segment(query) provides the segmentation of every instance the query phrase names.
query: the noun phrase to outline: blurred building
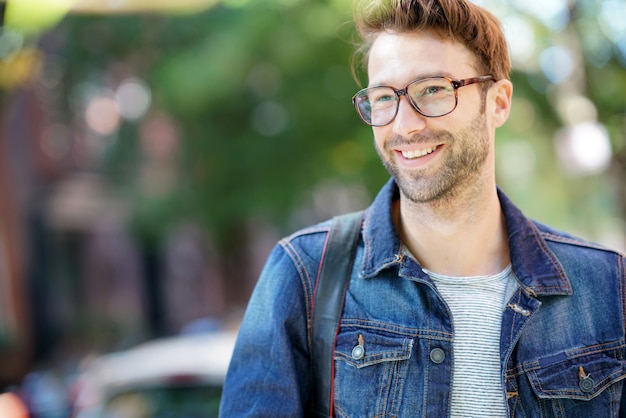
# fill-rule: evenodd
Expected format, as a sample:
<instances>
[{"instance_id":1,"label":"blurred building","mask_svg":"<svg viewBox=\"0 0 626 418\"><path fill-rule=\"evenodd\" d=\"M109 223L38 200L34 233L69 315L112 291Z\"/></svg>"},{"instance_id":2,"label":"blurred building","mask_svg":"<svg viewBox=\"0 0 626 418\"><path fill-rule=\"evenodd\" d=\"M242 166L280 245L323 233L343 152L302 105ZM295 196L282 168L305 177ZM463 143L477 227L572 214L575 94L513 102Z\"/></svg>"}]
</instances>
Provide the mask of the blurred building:
<instances>
[{"instance_id":1,"label":"blurred building","mask_svg":"<svg viewBox=\"0 0 626 418\"><path fill-rule=\"evenodd\" d=\"M55 89L50 87L50 59L44 59L44 51L55 46L53 33L39 49L22 47L0 59L0 314L0 389L18 382L34 368L57 366L71 360L79 361L84 354L126 347L149 338L181 332L207 331L215 328L228 309L222 276L207 233L191 223L175 227L162 242L146 242L132 233L130 226L132 199L119 195L98 168L96 136L83 121L69 121L60 114ZM137 169L139 180L147 193L158 193L177 184L172 159L177 134L166 117L149 118L141 134L146 157ZM100 128L107 109L98 108L90 121ZM4 38L0 32L0 48Z\"/></svg>"}]
</instances>

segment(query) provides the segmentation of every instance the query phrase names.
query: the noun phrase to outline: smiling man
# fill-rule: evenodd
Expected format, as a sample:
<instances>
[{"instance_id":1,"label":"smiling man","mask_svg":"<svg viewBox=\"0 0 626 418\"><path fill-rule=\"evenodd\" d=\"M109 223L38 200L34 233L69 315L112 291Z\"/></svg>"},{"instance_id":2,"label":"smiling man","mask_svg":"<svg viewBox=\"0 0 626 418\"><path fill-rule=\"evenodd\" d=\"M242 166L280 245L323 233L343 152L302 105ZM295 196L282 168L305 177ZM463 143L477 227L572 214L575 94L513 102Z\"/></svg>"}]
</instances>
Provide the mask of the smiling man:
<instances>
[{"instance_id":1,"label":"smiling man","mask_svg":"<svg viewBox=\"0 0 626 418\"><path fill-rule=\"evenodd\" d=\"M626 266L623 254L589 243L526 218L496 186L494 153L496 130L508 119L513 89L509 77L510 64L505 40L498 21L486 10L463 0L384 0L363 2L356 16L369 80L368 87L356 93L352 101L361 120L372 127L377 152L392 177L364 213L355 258L334 341L331 393L321 406L312 395L321 385L310 371L320 359L312 355L311 331L320 268L332 221L301 230L279 242L268 261L248 306L226 382L221 411L223 417L255 416L428 417L616 417L624 415L623 380L626 374L624 328L626 281Z\"/></svg>"}]
</instances>

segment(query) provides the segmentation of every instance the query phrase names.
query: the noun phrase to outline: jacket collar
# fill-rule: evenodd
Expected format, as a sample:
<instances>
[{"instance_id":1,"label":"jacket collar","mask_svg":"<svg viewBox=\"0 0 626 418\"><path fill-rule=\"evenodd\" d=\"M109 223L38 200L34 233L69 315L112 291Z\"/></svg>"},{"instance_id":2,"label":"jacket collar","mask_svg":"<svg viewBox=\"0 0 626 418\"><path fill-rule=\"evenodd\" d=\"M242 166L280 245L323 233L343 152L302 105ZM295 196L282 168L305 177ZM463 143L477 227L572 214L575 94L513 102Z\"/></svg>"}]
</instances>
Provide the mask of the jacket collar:
<instances>
[{"instance_id":1,"label":"jacket collar","mask_svg":"<svg viewBox=\"0 0 626 418\"><path fill-rule=\"evenodd\" d=\"M519 280L521 288L529 295L555 295L572 294L572 289L564 269L555 255L548 246L536 224L524 216L499 188L498 195L505 219L507 229L511 260L513 271ZM394 181L390 178L366 212L363 227L364 252L360 275L364 278L371 278L381 271L392 266L401 266L405 261L402 255L403 246L392 221L392 202L399 197L399 191Z\"/></svg>"}]
</instances>

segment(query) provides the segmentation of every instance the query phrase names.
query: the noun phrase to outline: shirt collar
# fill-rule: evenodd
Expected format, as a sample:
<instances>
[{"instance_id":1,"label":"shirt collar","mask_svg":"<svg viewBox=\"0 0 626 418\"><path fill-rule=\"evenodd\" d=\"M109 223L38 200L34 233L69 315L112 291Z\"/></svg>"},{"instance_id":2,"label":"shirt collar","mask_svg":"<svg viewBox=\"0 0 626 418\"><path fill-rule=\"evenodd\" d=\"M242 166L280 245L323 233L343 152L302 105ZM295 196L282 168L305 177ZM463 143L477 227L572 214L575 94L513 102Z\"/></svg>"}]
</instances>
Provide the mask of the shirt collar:
<instances>
[{"instance_id":1,"label":"shirt collar","mask_svg":"<svg viewBox=\"0 0 626 418\"><path fill-rule=\"evenodd\" d=\"M524 216L499 188L498 195L505 219L510 250L511 264L523 290L530 294L543 295L571 294L572 290L564 269L543 238L536 224ZM395 229L392 218L392 202L399 197L399 190L391 178L382 188L372 204L366 211L363 226L364 254L359 276L370 279L383 270L403 263L402 243Z\"/></svg>"}]
</instances>

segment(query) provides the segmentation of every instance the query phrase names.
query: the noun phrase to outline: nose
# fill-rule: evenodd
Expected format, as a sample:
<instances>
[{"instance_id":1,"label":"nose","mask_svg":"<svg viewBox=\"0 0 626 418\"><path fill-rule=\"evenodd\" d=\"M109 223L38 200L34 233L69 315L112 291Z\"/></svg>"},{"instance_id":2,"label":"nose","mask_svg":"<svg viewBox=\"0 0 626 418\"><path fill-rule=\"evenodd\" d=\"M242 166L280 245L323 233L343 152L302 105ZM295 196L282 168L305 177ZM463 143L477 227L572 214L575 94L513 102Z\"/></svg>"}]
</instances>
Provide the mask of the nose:
<instances>
[{"instance_id":1,"label":"nose","mask_svg":"<svg viewBox=\"0 0 626 418\"><path fill-rule=\"evenodd\" d=\"M399 99L398 106L398 111L393 121L393 129L395 134L405 137L410 137L411 135L424 129L426 125L426 118L417 112L409 101L406 96L402 95Z\"/></svg>"}]
</instances>

